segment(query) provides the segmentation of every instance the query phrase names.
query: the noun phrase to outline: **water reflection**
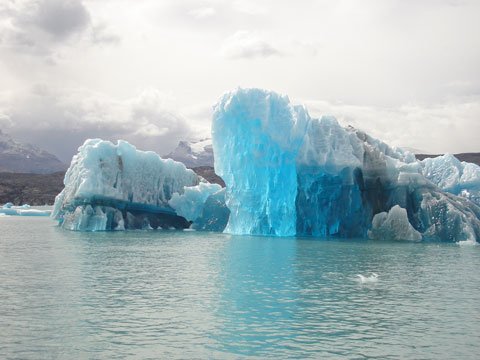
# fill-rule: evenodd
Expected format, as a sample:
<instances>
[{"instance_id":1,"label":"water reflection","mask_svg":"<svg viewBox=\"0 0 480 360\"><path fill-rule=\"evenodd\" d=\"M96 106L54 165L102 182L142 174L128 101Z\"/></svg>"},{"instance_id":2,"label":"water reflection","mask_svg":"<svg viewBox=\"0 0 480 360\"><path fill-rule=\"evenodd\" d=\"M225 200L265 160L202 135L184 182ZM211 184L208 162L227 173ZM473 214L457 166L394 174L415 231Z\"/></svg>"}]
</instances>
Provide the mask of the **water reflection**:
<instances>
[{"instance_id":1,"label":"water reflection","mask_svg":"<svg viewBox=\"0 0 480 360\"><path fill-rule=\"evenodd\" d=\"M297 243L294 238L286 239L259 237L231 237L224 249L224 253L220 254L221 266L218 286L220 293L216 315L219 328L212 337L224 352L247 355L264 353L275 343L281 342L295 335L290 331L282 331L292 320L297 312L298 288L296 282L294 265L297 249Z\"/></svg>"},{"instance_id":2,"label":"water reflection","mask_svg":"<svg viewBox=\"0 0 480 360\"><path fill-rule=\"evenodd\" d=\"M357 358L368 357L391 358L475 358L478 350L480 279L477 275L480 264L480 247L462 247L445 244L412 244L364 241L253 237L233 237L222 234L146 231L106 233L74 233L55 228L48 220L0 219L0 323L2 327L0 358L236 358L244 356L256 358ZM361 285L355 278L356 274L366 274L379 273L378 283Z\"/></svg>"}]
</instances>

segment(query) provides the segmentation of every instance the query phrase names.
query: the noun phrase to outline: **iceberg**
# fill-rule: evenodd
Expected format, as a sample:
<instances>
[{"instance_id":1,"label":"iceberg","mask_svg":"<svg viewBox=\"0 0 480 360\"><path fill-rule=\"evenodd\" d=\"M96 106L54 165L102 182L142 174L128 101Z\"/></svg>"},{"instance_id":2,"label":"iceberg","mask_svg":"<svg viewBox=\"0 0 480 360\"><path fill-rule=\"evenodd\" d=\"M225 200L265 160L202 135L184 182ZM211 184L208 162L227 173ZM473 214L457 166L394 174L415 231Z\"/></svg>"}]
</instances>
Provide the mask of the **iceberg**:
<instances>
[{"instance_id":1,"label":"iceberg","mask_svg":"<svg viewBox=\"0 0 480 360\"><path fill-rule=\"evenodd\" d=\"M57 196L52 215L64 229L86 231L140 229L190 229L206 231L223 231L233 234L284 236L349 237L419 241L430 240L475 243L480 235L480 210L478 199L480 168L476 165L460 162L451 155L418 161L412 153L388 145L353 127L342 127L333 116L311 117L305 107L291 104L288 97L260 89L238 89L224 95L214 107L212 127L212 142L215 171L225 180L226 188L210 184L180 163L159 157L156 153L140 151L123 140L116 144L98 139L88 140L80 147L65 176L65 189Z\"/></svg>"},{"instance_id":2,"label":"iceberg","mask_svg":"<svg viewBox=\"0 0 480 360\"><path fill-rule=\"evenodd\" d=\"M380 234L393 238L400 238L452 241L476 241L480 235L480 209L473 201L448 191L433 177L427 176L427 165L418 161L412 153L392 147L352 127L343 128L333 117L325 116L319 119L311 118L305 107L292 105L286 96L259 89L238 89L223 96L214 109L212 128L212 143L215 156L215 171L226 183L225 202L231 213L225 231L234 234L287 236L366 237L370 234L375 238ZM438 175L441 180L446 175Z\"/></svg>"},{"instance_id":3,"label":"iceberg","mask_svg":"<svg viewBox=\"0 0 480 360\"><path fill-rule=\"evenodd\" d=\"M65 176L63 191L56 197L52 217L56 219L64 229L88 231L162 228L188 228L191 224L183 217L178 215L169 203L174 193L183 194L185 187L197 186L201 180L193 171L188 169L182 164L169 159L163 159L155 153L140 151L126 141L120 141L116 144L98 139L89 139L79 149L78 154L73 157L72 162Z\"/></svg>"},{"instance_id":4,"label":"iceberg","mask_svg":"<svg viewBox=\"0 0 480 360\"><path fill-rule=\"evenodd\" d=\"M9 202L5 204L0 208L0 215L5 216L50 216L52 212L51 210L44 207L41 209L36 209L27 204L20 206L16 206Z\"/></svg>"}]
</instances>

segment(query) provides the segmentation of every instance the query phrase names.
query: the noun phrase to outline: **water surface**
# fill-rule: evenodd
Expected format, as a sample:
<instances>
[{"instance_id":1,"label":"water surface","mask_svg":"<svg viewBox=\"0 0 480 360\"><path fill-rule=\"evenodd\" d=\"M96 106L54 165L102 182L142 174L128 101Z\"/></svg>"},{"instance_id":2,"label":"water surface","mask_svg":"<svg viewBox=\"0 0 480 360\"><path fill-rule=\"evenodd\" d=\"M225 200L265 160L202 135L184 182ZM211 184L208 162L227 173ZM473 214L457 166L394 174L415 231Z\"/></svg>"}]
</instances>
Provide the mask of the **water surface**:
<instances>
[{"instance_id":1,"label":"water surface","mask_svg":"<svg viewBox=\"0 0 480 360\"><path fill-rule=\"evenodd\" d=\"M144 231L105 233L75 233L59 229L47 218L1 217L0 225L0 358L44 359L181 358L294 358L475 359L480 350L480 280L478 274L480 263L480 246L460 246L453 244L376 242L360 240L337 240L230 236L212 233ZM362 284L357 281L356 274L370 275L373 271L379 275L377 283Z\"/></svg>"}]
</instances>

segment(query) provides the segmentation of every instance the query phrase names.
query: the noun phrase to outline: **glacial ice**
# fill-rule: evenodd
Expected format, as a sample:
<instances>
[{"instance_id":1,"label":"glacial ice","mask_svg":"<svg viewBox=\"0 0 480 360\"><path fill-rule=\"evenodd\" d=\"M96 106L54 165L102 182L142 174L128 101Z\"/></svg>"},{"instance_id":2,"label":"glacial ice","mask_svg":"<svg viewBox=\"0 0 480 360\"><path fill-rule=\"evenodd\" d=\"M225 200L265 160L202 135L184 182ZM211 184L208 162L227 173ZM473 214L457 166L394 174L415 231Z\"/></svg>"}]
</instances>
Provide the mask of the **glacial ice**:
<instances>
[{"instance_id":1,"label":"glacial ice","mask_svg":"<svg viewBox=\"0 0 480 360\"><path fill-rule=\"evenodd\" d=\"M472 163L463 162L459 161L456 157L450 154L447 154L433 158L427 158L421 161L422 167L422 172L425 177L444 191L467 198L468 199L480 206L480 166Z\"/></svg>"},{"instance_id":2,"label":"glacial ice","mask_svg":"<svg viewBox=\"0 0 480 360\"><path fill-rule=\"evenodd\" d=\"M64 179L65 188L56 198L52 216L66 229L84 231L162 228L187 228L190 224L182 217L178 216L174 209L168 203L174 193L183 194L184 188L198 185L200 180L197 175L182 164L169 159L162 159L156 153L140 151L125 141L120 141L116 144L98 139L90 139L85 142L74 157Z\"/></svg>"},{"instance_id":3,"label":"glacial ice","mask_svg":"<svg viewBox=\"0 0 480 360\"><path fill-rule=\"evenodd\" d=\"M213 231L223 231L227 223L230 212L225 204L225 193L221 186L217 184L203 183L203 182L196 186L184 187L184 194L174 193L168 204L174 208L178 215L192 222L190 228L198 230Z\"/></svg>"},{"instance_id":4,"label":"glacial ice","mask_svg":"<svg viewBox=\"0 0 480 360\"><path fill-rule=\"evenodd\" d=\"M73 159L65 178L65 188L56 198L53 215L64 228L75 230L109 230L171 228L186 228L242 234L286 236L353 237L405 240L436 240L475 243L480 235L480 209L478 202L479 168L472 164L461 163L450 155L420 162L410 152L392 147L352 127L342 127L332 116L324 116L319 119L311 118L305 107L292 105L287 97L260 89L238 89L224 95L215 107L212 126L212 139L216 172L226 182L226 188L207 183L181 163L162 159L156 153L139 151L123 140L115 144L97 139L87 140Z\"/></svg>"},{"instance_id":5,"label":"glacial ice","mask_svg":"<svg viewBox=\"0 0 480 360\"><path fill-rule=\"evenodd\" d=\"M304 107L292 105L287 97L259 89L238 89L224 95L215 107L212 128L212 140L215 157L215 170L226 183L225 201L231 212L225 231L234 234L248 234L286 236L299 235L354 237L367 237L369 229L374 236L380 232L394 238L408 237L415 240L419 238L452 241L476 240L480 235L480 208L468 199L448 193L435 178L426 175L427 164L417 161L412 153L391 147L359 130L341 127L333 117L311 118ZM394 225L400 219L401 225L386 233L387 224ZM375 218L375 229L371 224Z\"/></svg>"},{"instance_id":6,"label":"glacial ice","mask_svg":"<svg viewBox=\"0 0 480 360\"><path fill-rule=\"evenodd\" d=\"M402 208L396 204L387 212L382 212L377 214L373 217L371 230L368 231L368 238L382 240L407 240L418 241L422 240L422 235L416 230L413 227L409 222L406 209Z\"/></svg>"}]
</instances>

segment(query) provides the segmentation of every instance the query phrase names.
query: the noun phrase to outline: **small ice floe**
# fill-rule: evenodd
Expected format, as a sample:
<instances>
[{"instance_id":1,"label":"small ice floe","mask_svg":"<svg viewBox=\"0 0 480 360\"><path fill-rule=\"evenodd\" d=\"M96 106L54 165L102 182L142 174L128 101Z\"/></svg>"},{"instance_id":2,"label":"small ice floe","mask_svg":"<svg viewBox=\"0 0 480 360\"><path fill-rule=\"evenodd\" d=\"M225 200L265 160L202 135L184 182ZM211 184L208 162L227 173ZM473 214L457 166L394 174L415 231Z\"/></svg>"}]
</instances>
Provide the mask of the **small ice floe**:
<instances>
[{"instance_id":1,"label":"small ice floe","mask_svg":"<svg viewBox=\"0 0 480 360\"><path fill-rule=\"evenodd\" d=\"M473 246L477 245L477 243L476 241L472 239L467 239L469 240L459 241L455 244L458 244L460 246Z\"/></svg>"},{"instance_id":2,"label":"small ice floe","mask_svg":"<svg viewBox=\"0 0 480 360\"><path fill-rule=\"evenodd\" d=\"M370 276L365 276L361 274L357 274L356 276L358 281L363 284L371 283L375 283L378 282L378 274L372 272Z\"/></svg>"},{"instance_id":3,"label":"small ice floe","mask_svg":"<svg viewBox=\"0 0 480 360\"><path fill-rule=\"evenodd\" d=\"M20 206L15 206L11 203L7 203L0 207L0 215L5 216L5 215L12 216L51 216L51 210L43 210L31 208L31 206L27 204Z\"/></svg>"}]
</instances>

